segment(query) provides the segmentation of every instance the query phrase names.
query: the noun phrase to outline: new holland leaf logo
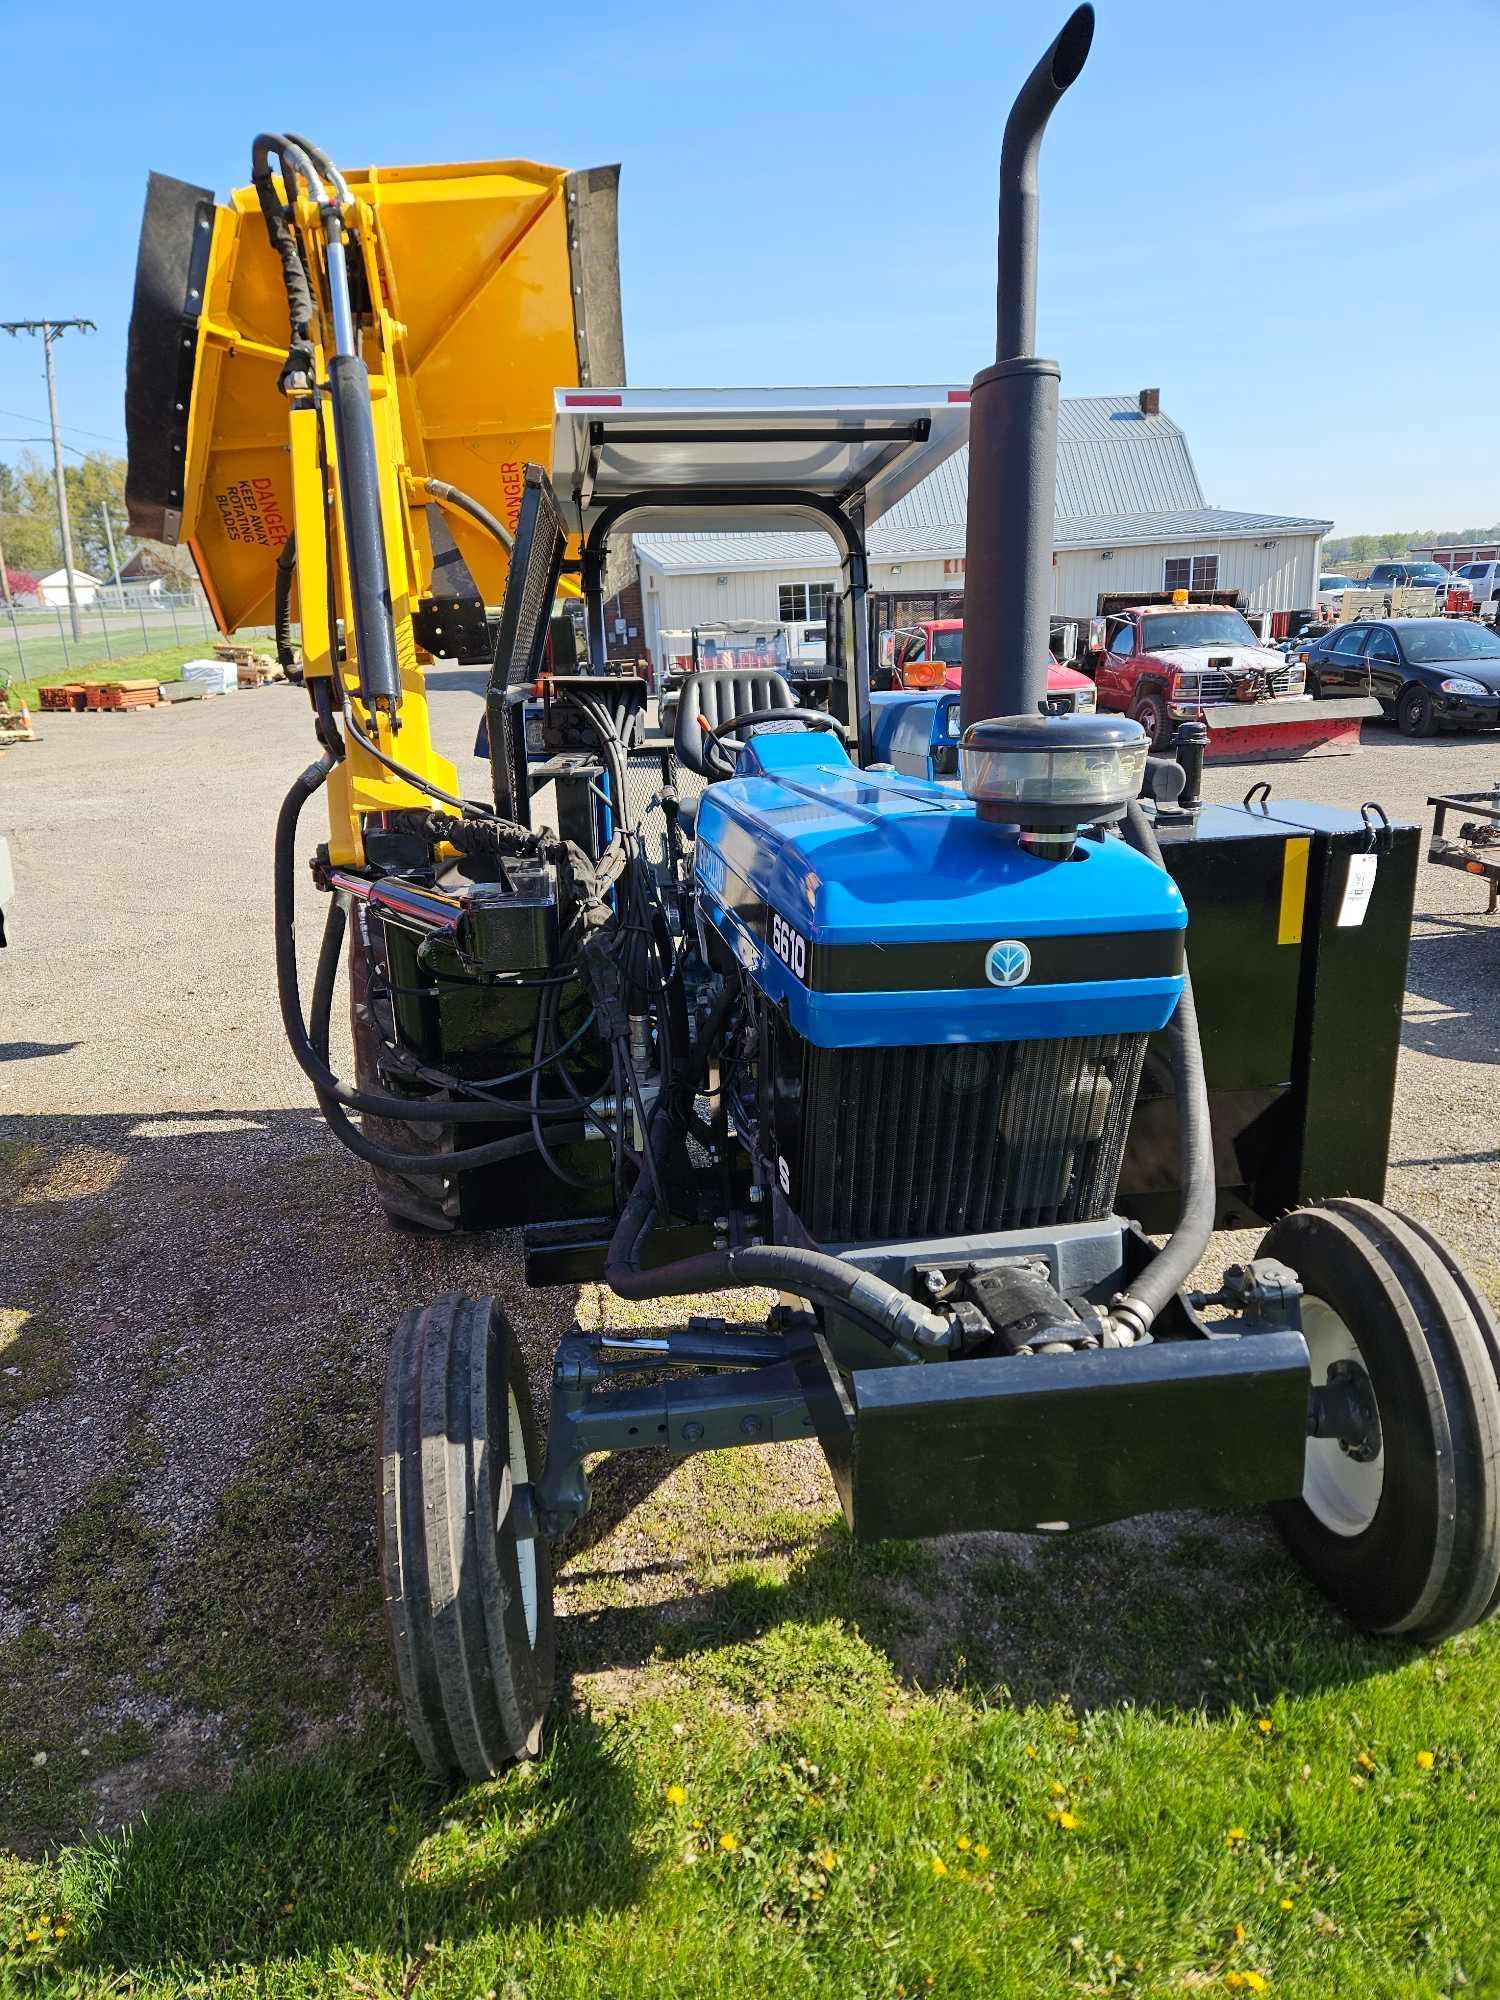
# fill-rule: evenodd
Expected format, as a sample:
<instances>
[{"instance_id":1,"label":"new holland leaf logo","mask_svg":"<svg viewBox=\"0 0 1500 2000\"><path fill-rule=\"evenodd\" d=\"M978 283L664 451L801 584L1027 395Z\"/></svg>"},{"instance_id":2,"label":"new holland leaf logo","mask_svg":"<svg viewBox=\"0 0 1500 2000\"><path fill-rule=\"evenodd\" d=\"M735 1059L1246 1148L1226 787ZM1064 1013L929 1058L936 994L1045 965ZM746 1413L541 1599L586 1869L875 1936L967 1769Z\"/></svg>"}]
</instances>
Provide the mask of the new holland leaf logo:
<instances>
[{"instance_id":1,"label":"new holland leaf logo","mask_svg":"<svg viewBox=\"0 0 1500 2000\"><path fill-rule=\"evenodd\" d=\"M1031 970L1031 954L1026 944L1018 940L1000 940L990 947L985 959L985 973L989 982L999 987L1013 987L1025 981Z\"/></svg>"}]
</instances>

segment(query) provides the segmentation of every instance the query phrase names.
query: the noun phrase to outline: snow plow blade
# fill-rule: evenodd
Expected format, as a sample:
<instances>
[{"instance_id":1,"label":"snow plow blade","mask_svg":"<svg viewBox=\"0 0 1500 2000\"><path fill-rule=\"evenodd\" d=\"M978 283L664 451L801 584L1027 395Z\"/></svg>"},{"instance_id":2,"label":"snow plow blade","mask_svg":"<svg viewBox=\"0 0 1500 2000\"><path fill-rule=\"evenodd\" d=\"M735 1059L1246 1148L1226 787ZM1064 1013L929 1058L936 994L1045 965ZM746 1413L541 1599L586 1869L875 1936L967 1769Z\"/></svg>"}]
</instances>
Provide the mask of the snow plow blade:
<instances>
[{"instance_id":1,"label":"snow plow blade","mask_svg":"<svg viewBox=\"0 0 1500 2000\"><path fill-rule=\"evenodd\" d=\"M1347 754L1359 749L1362 722L1380 716L1380 703L1371 696L1309 701L1295 698L1254 703L1220 705L1207 710L1202 718L1210 731L1206 759L1218 764L1300 758L1304 756Z\"/></svg>"}]
</instances>

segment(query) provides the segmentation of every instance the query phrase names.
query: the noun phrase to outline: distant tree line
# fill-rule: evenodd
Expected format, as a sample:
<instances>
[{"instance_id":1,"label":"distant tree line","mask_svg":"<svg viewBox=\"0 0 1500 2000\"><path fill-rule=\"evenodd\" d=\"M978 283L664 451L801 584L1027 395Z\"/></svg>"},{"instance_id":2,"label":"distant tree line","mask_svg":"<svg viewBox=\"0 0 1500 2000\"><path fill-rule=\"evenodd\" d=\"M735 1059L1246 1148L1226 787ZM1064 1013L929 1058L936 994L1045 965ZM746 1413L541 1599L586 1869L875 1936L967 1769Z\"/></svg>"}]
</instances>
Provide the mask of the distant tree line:
<instances>
[{"instance_id":1,"label":"distant tree line","mask_svg":"<svg viewBox=\"0 0 1500 2000\"><path fill-rule=\"evenodd\" d=\"M108 544L102 512L108 506L118 559L122 567L142 548L148 552L153 572L165 578L168 589L189 590L197 579L188 551L134 537L126 533L124 495L126 460L96 451L65 470L75 565L101 581L111 581ZM59 569L63 561L52 470L35 454L27 451L15 465L0 460L0 547L13 596L25 596L37 578Z\"/></svg>"},{"instance_id":2,"label":"distant tree line","mask_svg":"<svg viewBox=\"0 0 1500 2000\"><path fill-rule=\"evenodd\" d=\"M1358 563L1402 557L1411 549L1427 545L1454 544L1493 541L1500 537L1500 523L1491 526L1393 531L1381 534L1366 533L1326 539L1323 545L1324 564L1345 561Z\"/></svg>"}]
</instances>

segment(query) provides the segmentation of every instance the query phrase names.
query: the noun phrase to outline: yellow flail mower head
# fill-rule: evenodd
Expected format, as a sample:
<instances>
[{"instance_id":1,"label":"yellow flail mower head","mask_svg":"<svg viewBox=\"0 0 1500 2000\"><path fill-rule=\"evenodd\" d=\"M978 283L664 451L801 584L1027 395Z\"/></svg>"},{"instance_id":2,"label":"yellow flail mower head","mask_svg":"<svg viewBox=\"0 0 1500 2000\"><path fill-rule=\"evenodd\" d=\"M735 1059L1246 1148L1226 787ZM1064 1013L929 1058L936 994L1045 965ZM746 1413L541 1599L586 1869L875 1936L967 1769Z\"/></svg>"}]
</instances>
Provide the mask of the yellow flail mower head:
<instances>
[{"instance_id":1,"label":"yellow flail mower head","mask_svg":"<svg viewBox=\"0 0 1500 2000\"><path fill-rule=\"evenodd\" d=\"M617 167L572 172L522 161L367 169L344 176L306 139L263 133L252 148L252 182L220 206L208 190L153 173L141 232L127 366L128 507L135 534L188 546L221 630L274 621L284 664L298 622L302 668L321 712L343 712L348 753L330 784L331 859L359 863L365 814L432 801L390 765L445 793L456 787L454 769L431 748L421 670L424 656L473 656L484 643L484 603L499 603L528 462L550 467L554 390L624 380L616 227Z\"/></svg>"}]
</instances>

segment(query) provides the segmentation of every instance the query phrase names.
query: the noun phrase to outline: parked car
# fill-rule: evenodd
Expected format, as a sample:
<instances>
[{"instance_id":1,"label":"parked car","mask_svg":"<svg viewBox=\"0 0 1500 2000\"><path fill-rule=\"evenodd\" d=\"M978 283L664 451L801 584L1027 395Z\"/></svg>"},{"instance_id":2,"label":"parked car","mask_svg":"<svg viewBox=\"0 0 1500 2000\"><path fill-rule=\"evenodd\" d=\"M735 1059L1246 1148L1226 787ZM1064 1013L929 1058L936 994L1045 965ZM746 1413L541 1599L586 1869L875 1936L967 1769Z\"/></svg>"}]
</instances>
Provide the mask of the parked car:
<instances>
[{"instance_id":1,"label":"parked car","mask_svg":"<svg viewBox=\"0 0 1500 2000\"><path fill-rule=\"evenodd\" d=\"M1428 736L1441 726L1484 727L1500 723L1500 635L1475 620L1444 618L1406 618L1390 621L1364 621L1341 626L1309 648L1307 658L1308 687L1318 695L1373 694L1405 735Z\"/></svg>"},{"instance_id":2,"label":"parked car","mask_svg":"<svg viewBox=\"0 0 1500 2000\"><path fill-rule=\"evenodd\" d=\"M1091 655L1100 708L1128 713L1144 726L1154 749L1165 746L1182 720L1199 719L1216 706L1238 701L1303 697L1305 668L1262 640L1239 610L1226 605L1175 603L1132 607L1104 621L1103 646Z\"/></svg>"},{"instance_id":3,"label":"parked car","mask_svg":"<svg viewBox=\"0 0 1500 2000\"><path fill-rule=\"evenodd\" d=\"M1345 575L1325 574L1319 577L1317 596L1317 604L1320 612L1337 616L1341 608L1343 595L1346 590L1357 587Z\"/></svg>"},{"instance_id":4,"label":"parked car","mask_svg":"<svg viewBox=\"0 0 1500 2000\"><path fill-rule=\"evenodd\" d=\"M1375 564L1367 578L1352 585L1353 589L1389 592L1403 587L1445 592L1449 582L1449 572L1438 563L1426 561L1394 561ZM1388 595L1385 610L1392 609Z\"/></svg>"},{"instance_id":5,"label":"parked car","mask_svg":"<svg viewBox=\"0 0 1500 2000\"><path fill-rule=\"evenodd\" d=\"M1465 564L1454 573L1456 580L1468 588L1476 611L1493 620L1496 607L1496 600L1500 600L1500 561L1484 561Z\"/></svg>"},{"instance_id":6,"label":"parked car","mask_svg":"<svg viewBox=\"0 0 1500 2000\"><path fill-rule=\"evenodd\" d=\"M963 655L963 619L919 621L893 631L890 675L883 685L890 689L942 687L953 689L961 688ZM1092 712L1096 705L1096 688L1086 675L1049 659L1047 686L1049 694L1070 696L1074 712Z\"/></svg>"}]
</instances>

